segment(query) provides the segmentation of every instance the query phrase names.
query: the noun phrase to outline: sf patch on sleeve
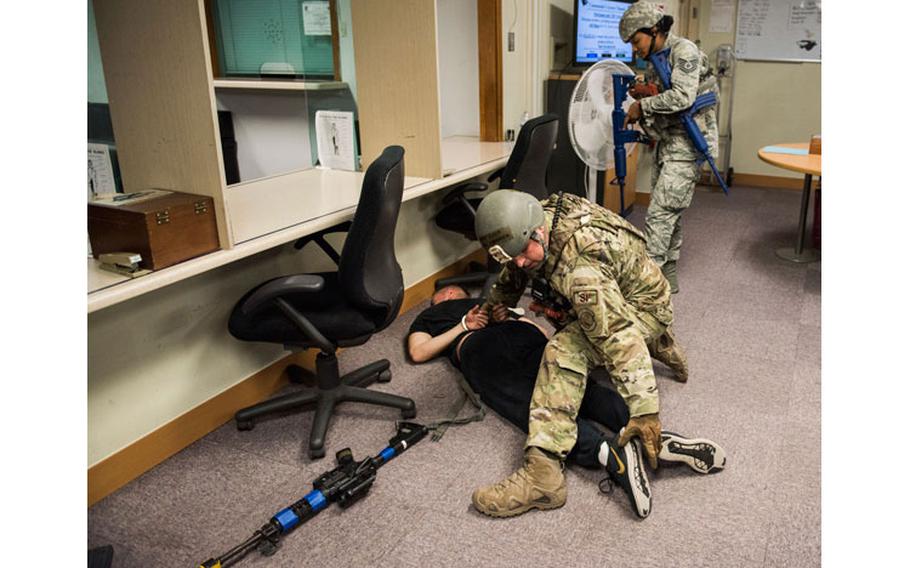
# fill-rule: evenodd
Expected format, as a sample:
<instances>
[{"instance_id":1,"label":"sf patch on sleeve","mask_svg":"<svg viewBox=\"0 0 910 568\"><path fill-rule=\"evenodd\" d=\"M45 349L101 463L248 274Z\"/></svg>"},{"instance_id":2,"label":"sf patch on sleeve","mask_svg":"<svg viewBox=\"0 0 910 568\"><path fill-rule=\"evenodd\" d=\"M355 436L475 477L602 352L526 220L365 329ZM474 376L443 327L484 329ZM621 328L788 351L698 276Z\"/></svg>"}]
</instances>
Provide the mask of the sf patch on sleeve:
<instances>
[{"instance_id":1,"label":"sf patch on sleeve","mask_svg":"<svg viewBox=\"0 0 910 568\"><path fill-rule=\"evenodd\" d=\"M589 288L585 289L579 289L574 292L573 304L576 306L589 305L596 305L598 302L598 290L595 288Z\"/></svg>"},{"instance_id":2,"label":"sf patch on sleeve","mask_svg":"<svg viewBox=\"0 0 910 568\"><path fill-rule=\"evenodd\" d=\"M577 314L580 326L585 333L590 336L597 335L603 323L603 314L600 313L600 289L592 287L587 287L574 290L572 302Z\"/></svg>"}]
</instances>

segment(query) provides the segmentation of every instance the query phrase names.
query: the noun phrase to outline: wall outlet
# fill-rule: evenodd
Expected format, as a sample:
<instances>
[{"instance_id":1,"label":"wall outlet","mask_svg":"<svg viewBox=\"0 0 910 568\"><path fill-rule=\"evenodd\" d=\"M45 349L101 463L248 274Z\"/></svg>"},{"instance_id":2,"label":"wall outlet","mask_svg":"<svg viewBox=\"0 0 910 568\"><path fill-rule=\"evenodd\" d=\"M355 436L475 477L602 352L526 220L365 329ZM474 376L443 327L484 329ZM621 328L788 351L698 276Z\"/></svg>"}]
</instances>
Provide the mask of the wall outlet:
<instances>
[{"instance_id":1,"label":"wall outlet","mask_svg":"<svg viewBox=\"0 0 910 568\"><path fill-rule=\"evenodd\" d=\"M515 33L513 32L508 32L508 51L510 52L514 52L515 50Z\"/></svg>"}]
</instances>

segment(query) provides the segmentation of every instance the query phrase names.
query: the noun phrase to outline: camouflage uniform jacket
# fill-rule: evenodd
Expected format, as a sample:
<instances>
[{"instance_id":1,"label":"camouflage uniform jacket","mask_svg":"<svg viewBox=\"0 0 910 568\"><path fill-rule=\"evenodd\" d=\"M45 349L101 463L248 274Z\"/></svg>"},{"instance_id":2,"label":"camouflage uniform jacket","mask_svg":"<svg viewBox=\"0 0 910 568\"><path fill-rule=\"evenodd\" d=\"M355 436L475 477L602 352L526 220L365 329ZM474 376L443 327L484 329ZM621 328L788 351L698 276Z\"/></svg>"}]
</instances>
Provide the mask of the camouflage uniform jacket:
<instances>
[{"instance_id":1,"label":"camouflage uniform jacket","mask_svg":"<svg viewBox=\"0 0 910 568\"><path fill-rule=\"evenodd\" d=\"M700 156L688 138L677 113L691 107L698 95L711 91L717 93L717 83L709 67L707 56L691 41L669 33L664 47L670 49L668 60L671 72L671 89L665 90L653 65L649 61L645 75L645 80L658 86L659 95L641 99L642 126L649 135L660 142L659 160L697 160ZM702 110L695 116L695 120L706 140L712 157L716 159L718 138L716 112L716 105Z\"/></svg>"},{"instance_id":2,"label":"camouflage uniform jacket","mask_svg":"<svg viewBox=\"0 0 910 568\"><path fill-rule=\"evenodd\" d=\"M630 310L648 313L665 326L672 324L673 315L669 284L645 251L645 239L641 232L621 217L580 197L563 193L562 211L556 226L551 227L559 197L555 194L543 202L546 225L550 228L547 258L538 275L545 277L553 289L570 305L569 321L577 319L591 344L603 360L612 363L611 376L615 382L637 384L633 392L627 396L625 389L619 388L633 416L658 412L658 398L656 384L645 341L627 316ZM489 302L515 306L532 276L510 262L504 267L490 293Z\"/></svg>"}]
</instances>

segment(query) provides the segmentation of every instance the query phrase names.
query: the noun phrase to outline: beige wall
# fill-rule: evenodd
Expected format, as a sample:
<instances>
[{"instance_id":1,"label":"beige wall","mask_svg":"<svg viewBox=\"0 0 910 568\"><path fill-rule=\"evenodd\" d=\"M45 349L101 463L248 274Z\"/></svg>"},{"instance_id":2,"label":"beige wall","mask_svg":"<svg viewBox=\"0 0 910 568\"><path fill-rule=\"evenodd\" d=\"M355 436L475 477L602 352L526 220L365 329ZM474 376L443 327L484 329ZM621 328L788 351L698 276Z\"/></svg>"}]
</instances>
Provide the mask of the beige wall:
<instances>
[{"instance_id":1,"label":"beige wall","mask_svg":"<svg viewBox=\"0 0 910 568\"><path fill-rule=\"evenodd\" d=\"M230 336L226 328L228 317L234 304L248 289L273 276L300 272L333 270L332 265L313 244L300 254L289 244L256 255L88 315L88 465L93 465L191 409L224 391L287 354L280 347L242 342ZM476 249L476 244L436 228L433 219L444 189L403 204L395 237L397 258L402 267L406 286L410 286Z\"/></svg>"},{"instance_id":2,"label":"beige wall","mask_svg":"<svg viewBox=\"0 0 910 568\"><path fill-rule=\"evenodd\" d=\"M520 127L521 119L525 111L531 117L541 114L542 105L542 92L534 87L530 80L533 62L536 56L535 51L538 45L535 32L537 24L535 18L538 8L534 2L513 2L503 1L502 6L502 27L503 101L503 131L514 130L516 137ZM515 51L509 51L508 35L511 30L515 35Z\"/></svg>"}]
</instances>

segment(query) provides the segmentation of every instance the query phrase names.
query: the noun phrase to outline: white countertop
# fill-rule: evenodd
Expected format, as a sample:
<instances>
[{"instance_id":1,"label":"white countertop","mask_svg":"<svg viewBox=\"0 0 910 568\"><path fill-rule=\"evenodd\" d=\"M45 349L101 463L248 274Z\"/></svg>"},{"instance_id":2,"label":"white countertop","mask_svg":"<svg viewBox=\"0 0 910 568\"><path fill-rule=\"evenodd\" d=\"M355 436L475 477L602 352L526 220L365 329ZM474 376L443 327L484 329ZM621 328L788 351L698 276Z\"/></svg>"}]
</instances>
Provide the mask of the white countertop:
<instances>
[{"instance_id":1,"label":"white countertop","mask_svg":"<svg viewBox=\"0 0 910 568\"><path fill-rule=\"evenodd\" d=\"M315 168L231 186L226 192L227 208L236 245L232 249L218 251L133 279L102 270L95 259L88 257L88 313L93 312L283 244L335 225L352 217L358 201L364 173ZM459 136L443 139L442 146L444 172L454 172L441 179L406 177L403 202L496 170L505 164L513 144L504 142L479 142L476 137Z\"/></svg>"}]
</instances>

